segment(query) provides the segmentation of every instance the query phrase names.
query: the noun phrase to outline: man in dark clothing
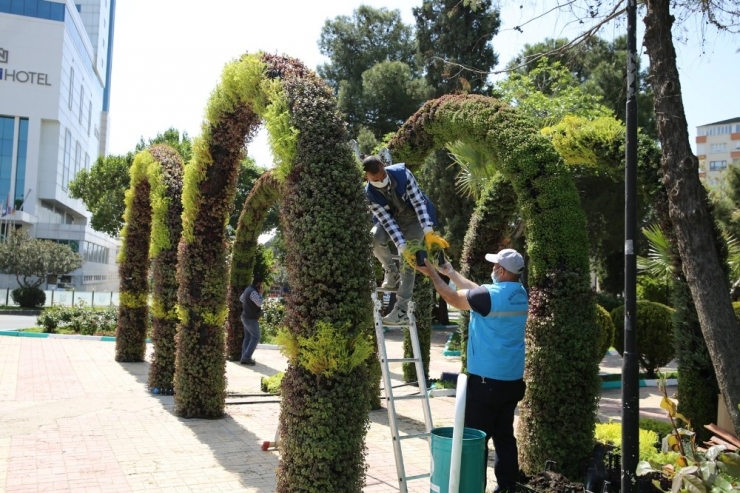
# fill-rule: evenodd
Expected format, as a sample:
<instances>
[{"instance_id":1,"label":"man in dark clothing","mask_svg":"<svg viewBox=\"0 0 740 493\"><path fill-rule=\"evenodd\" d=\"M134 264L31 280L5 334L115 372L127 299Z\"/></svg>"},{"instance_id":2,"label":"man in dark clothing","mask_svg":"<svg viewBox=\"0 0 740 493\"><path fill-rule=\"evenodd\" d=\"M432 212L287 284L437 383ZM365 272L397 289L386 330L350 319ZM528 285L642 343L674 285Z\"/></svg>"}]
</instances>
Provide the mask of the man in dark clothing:
<instances>
[{"instance_id":1,"label":"man in dark clothing","mask_svg":"<svg viewBox=\"0 0 740 493\"><path fill-rule=\"evenodd\" d=\"M478 285L456 272L448 261L437 269L446 276L460 289L456 292L443 280L427 260L419 270L432 279L435 288L447 303L461 310L470 310L469 337L467 351L469 377L467 386L465 416L465 426L486 432L486 443L492 437L495 450L495 462L494 467L497 483L496 492L515 492L519 472L517 444L513 427L515 412L518 403L524 396L525 327L528 314L528 294L520 282L520 277L525 267L523 257L513 249L505 249L495 254L486 254L485 259L493 264L491 284ZM487 463L488 449L486 445L484 471Z\"/></svg>"},{"instance_id":2,"label":"man in dark clothing","mask_svg":"<svg viewBox=\"0 0 740 493\"><path fill-rule=\"evenodd\" d=\"M262 313L262 302L263 282L260 280L255 280L252 284L246 288L240 297L243 306L243 310L241 318L244 328L244 335L242 347L242 352L240 360L241 364L253 366L256 363L252 356L260 339L260 329L258 321Z\"/></svg>"}]
</instances>

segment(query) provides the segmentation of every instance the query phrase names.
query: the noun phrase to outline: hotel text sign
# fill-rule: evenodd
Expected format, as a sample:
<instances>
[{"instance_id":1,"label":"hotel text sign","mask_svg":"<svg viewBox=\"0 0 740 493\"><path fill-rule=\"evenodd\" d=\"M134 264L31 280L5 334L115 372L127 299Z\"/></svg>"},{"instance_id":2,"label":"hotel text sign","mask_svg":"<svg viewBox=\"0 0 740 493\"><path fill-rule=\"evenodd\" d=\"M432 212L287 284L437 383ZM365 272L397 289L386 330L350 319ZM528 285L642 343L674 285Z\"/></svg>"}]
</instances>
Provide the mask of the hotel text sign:
<instances>
[{"instance_id":1,"label":"hotel text sign","mask_svg":"<svg viewBox=\"0 0 740 493\"><path fill-rule=\"evenodd\" d=\"M48 81L48 74L39 72L11 69L6 66L0 66L0 81L5 81L26 84L25 83L46 86L52 86ZM0 47L0 64L9 64L9 51Z\"/></svg>"}]
</instances>

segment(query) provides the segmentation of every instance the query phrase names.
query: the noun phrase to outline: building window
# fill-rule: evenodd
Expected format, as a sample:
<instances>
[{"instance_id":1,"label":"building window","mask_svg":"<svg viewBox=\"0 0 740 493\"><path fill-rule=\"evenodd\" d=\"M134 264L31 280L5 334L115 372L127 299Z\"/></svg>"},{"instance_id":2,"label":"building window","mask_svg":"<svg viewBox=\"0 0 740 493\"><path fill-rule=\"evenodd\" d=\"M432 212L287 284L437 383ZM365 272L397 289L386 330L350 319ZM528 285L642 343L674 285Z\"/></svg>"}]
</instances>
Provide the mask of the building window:
<instances>
[{"instance_id":1,"label":"building window","mask_svg":"<svg viewBox=\"0 0 740 493\"><path fill-rule=\"evenodd\" d=\"M88 153L85 153L85 160L84 164L85 166L85 170L88 171L90 170L90 157Z\"/></svg>"},{"instance_id":2,"label":"building window","mask_svg":"<svg viewBox=\"0 0 740 493\"><path fill-rule=\"evenodd\" d=\"M73 106L74 84L74 68L70 67L69 87L68 104L68 108L71 110Z\"/></svg>"},{"instance_id":3,"label":"building window","mask_svg":"<svg viewBox=\"0 0 740 493\"><path fill-rule=\"evenodd\" d=\"M80 170L82 155L81 145L80 144L78 140L76 143L75 158L74 169L74 173L72 176L72 178L76 177Z\"/></svg>"},{"instance_id":4,"label":"building window","mask_svg":"<svg viewBox=\"0 0 740 493\"><path fill-rule=\"evenodd\" d=\"M65 17L65 9L63 3L50 2L46 0L0 0L0 12L50 20L60 21L64 21Z\"/></svg>"},{"instance_id":5,"label":"building window","mask_svg":"<svg viewBox=\"0 0 740 493\"><path fill-rule=\"evenodd\" d=\"M727 163L726 159L721 161L710 161L710 171L719 171L723 170L727 168Z\"/></svg>"},{"instance_id":6,"label":"building window","mask_svg":"<svg viewBox=\"0 0 740 493\"><path fill-rule=\"evenodd\" d=\"M719 144L711 144L710 147L710 152L713 153L721 153L726 152L726 143L723 143Z\"/></svg>"},{"instance_id":7,"label":"building window","mask_svg":"<svg viewBox=\"0 0 740 493\"><path fill-rule=\"evenodd\" d=\"M740 132L740 124L737 124L735 127L735 132Z\"/></svg>"},{"instance_id":8,"label":"building window","mask_svg":"<svg viewBox=\"0 0 740 493\"><path fill-rule=\"evenodd\" d=\"M69 181L70 177L69 175L70 171L71 152L71 147L72 141L71 137L71 133L68 128L65 133L65 140L63 160L62 187L63 191L67 191Z\"/></svg>"},{"instance_id":9,"label":"building window","mask_svg":"<svg viewBox=\"0 0 740 493\"><path fill-rule=\"evenodd\" d=\"M83 85L81 85L80 90L80 97L78 117L78 121L80 125L83 123L84 107L84 102L85 90Z\"/></svg>"},{"instance_id":10,"label":"building window","mask_svg":"<svg viewBox=\"0 0 740 493\"><path fill-rule=\"evenodd\" d=\"M0 116L0 208L4 208L6 205L10 205L9 201L12 169L12 154L14 135L15 117L10 117Z\"/></svg>"},{"instance_id":11,"label":"building window","mask_svg":"<svg viewBox=\"0 0 740 493\"><path fill-rule=\"evenodd\" d=\"M16 165L15 198L14 205L17 210L22 210L25 199L25 177L27 152L28 130L29 120L26 118L21 118L19 124L18 147Z\"/></svg>"},{"instance_id":12,"label":"building window","mask_svg":"<svg viewBox=\"0 0 740 493\"><path fill-rule=\"evenodd\" d=\"M87 128L87 132L90 136L91 124L92 107L92 103L90 100L88 103L88 111Z\"/></svg>"},{"instance_id":13,"label":"building window","mask_svg":"<svg viewBox=\"0 0 740 493\"><path fill-rule=\"evenodd\" d=\"M89 262L107 264L109 260L109 249L97 244L90 242L85 241L84 244L84 248L82 254L85 261Z\"/></svg>"}]
</instances>

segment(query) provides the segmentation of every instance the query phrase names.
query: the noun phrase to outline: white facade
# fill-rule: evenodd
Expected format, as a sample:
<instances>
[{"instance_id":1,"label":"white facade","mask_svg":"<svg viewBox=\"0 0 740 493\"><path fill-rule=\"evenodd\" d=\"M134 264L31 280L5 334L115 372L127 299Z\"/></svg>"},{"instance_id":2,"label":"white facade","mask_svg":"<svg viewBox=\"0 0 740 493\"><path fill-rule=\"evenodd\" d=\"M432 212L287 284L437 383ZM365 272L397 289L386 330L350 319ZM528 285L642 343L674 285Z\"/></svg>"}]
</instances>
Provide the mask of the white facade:
<instances>
[{"instance_id":1,"label":"white facade","mask_svg":"<svg viewBox=\"0 0 740 493\"><path fill-rule=\"evenodd\" d=\"M0 3L0 128L5 131L0 133L0 196L5 214L2 221L4 227L25 227L34 237L67 243L87 258L83 267L56 282L84 290L117 290L117 270L115 262L119 241L88 227L89 215L82 201L68 197L68 184L80 169L90 169L97 157L107 151L107 130L103 133L100 127L108 121L104 98L110 61L109 56L111 14L115 11L109 0L77 0L77 4L61 0L6 0ZM16 287L15 278L0 279L0 287Z\"/></svg>"},{"instance_id":2,"label":"white facade","mask_svg":"<svg viewBox=\"0 0 740 493\"><path fill-rule=\"evenodd\" d=\"M698 158L700 177L710 186L718 186L723 180L724 171L730 166L740 164L740 117L696 127L697 135L696 139L697 145L696 154Z\"/></svg>"}]
</instances>

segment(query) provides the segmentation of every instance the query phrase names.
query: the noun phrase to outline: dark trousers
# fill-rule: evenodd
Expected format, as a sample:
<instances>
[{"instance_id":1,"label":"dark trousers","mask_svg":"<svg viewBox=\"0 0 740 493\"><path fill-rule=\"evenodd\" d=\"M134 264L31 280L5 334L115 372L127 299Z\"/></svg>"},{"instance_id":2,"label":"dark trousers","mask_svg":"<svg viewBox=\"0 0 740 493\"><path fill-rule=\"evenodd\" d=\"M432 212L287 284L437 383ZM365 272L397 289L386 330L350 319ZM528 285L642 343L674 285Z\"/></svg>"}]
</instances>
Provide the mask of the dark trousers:
<instances>
[{"instance_id":1,"label":"dark trousers","mask_svg":"<svg viewBox=\"0 0 740 493\"><path fill-rule=\"evenodd\" d=\"M513 429L514 415L517 404L523 397L526 387L523 380L505 381L490 379L471 374L468 379L466 400L465 419L465 427L478 429L486 433L486 445L484 463L485 472L488 460L488 440L492 438L495 450L494 467L497 483L497 491L514 491L519 473L517 444Z\"/></svg>"},{"instance_id":2,"label":"dark trousers","mask_svg":"<svg viewBox=\"0 0 740 493\"><path fill-rule=\"evenodd\" d=\"M243 314L241 318L244 329L244 334L242 347L241 362L252 360L252 356L260 340L261 333L258 320L254 319L248 319Z\"/></svg>"}]
</instances>

